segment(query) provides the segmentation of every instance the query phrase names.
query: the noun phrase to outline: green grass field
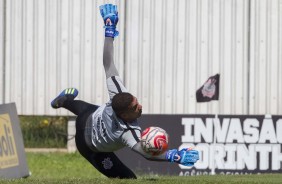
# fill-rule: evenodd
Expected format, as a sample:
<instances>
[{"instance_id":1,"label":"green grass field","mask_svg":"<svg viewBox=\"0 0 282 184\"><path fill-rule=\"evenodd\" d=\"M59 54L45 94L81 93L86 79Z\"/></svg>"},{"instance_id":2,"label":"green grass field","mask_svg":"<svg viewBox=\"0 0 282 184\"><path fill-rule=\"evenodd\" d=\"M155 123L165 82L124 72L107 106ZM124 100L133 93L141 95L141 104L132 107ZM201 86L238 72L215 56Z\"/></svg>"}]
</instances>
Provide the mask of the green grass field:
<instances>
[{"instance_id":1,"label":"green grass field","mask_svg":"<svg viewBox=\"0 0 282 184\"><path fill-rule=\"evenodd\" d=\"M212 176L192 176L188 177L168 176L141 176L136 180L109 179L105 177L98 172L85 160L77 153L73 154L61 153L27 153L27 160L29 168L33 175L25 179L7 180L0 180L1 184L12 184L16 183L31 184L52 183L56 184L60 183L69 184L84 184L88 183L111 184L176 184L191 183L195 184L202 183L272 183L282 183L282 174L275 174L253 175L242 175L224 176L220 175Z\"/></svg>"}]
</instances>

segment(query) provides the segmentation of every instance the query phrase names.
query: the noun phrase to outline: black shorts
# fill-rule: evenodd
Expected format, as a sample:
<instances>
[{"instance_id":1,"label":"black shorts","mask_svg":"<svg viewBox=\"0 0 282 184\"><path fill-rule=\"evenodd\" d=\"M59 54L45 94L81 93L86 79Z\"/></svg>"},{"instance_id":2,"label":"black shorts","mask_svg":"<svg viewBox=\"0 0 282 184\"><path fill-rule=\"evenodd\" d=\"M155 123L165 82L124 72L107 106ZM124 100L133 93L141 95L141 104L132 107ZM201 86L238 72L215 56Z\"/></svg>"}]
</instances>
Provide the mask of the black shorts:
<instances>
[{"instance_id":1,"label":"black shorts","mask_svg":"<svg viewBox=\"0 0 282 184\"><path fill-rule=\"evenodd\" d=\"M112 152L96 152L89 148L87 145L85 138L84 131L85 133L86 122L88 118L93 112L97 110L98 106L93 105L89 105L89 106L85 112L79 114L76 120L76 132L75 139L77 148L80 154L87 160L99 171L106 176L110 178L122 178L135 179L137 178L135 174L119 160L119 158Z\"/></svg>"}]
</instances>

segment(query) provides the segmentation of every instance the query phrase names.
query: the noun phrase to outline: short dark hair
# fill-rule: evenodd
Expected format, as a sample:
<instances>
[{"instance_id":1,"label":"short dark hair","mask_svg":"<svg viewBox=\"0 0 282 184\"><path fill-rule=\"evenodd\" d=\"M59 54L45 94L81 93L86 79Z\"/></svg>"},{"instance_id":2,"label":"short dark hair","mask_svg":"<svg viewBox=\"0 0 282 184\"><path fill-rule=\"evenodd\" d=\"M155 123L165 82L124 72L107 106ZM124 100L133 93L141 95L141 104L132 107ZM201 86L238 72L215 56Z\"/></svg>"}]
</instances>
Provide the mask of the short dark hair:
<instances>
[{"instance_id":1,"label":"short dark hair","mask_svg":"<svg viewBox=\"0 0 282 184\"><path fill-rule=\"evenodd\" d=\"M131 104L133 100L133 95L129 93L125 92L121 92L123 93L119 93L114 96L112 100L112 107L115 113L119 116L123 113L127 111L128 111L129 107Z\"/></svg>"}]
</instances>

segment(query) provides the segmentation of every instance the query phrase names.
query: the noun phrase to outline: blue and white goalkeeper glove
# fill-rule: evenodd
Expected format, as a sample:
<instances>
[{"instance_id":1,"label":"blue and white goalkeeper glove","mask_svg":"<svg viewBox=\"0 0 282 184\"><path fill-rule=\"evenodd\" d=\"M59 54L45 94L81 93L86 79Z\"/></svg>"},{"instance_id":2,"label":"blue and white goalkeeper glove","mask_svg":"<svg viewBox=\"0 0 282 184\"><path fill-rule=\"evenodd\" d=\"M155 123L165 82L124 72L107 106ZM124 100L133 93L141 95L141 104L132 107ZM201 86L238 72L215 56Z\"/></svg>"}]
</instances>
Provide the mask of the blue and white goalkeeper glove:
<instances>
[{"instance_id":1,"label":"blue and white goalkeeper glove","mask_svg":"<svg viewBox=\"0 0 282 184\"><path fill-rule=\"evenodd\" d=\"M119 19L118 16L117 6L112 4L105 4L100 6L100 13L104 21L105 35L105 37L110 37L114 38L114 37L118 36L119 32L116 30L116 26L117 24Z\"/></svg>"},{"instance_id":2,"label":"blue and white goalkeeper glove","mask_svg":"<svg viewBox=\"0 0 282 184\"><path fill-rule=\"evenodd\" d=\"M185 148L179 151L177 149L169 150L167 151L166 155L166 159L171 162L175 162L185 166L193 166L199 159L199 155L198 151L187 148Z\"/></svg>"}]
</instances>

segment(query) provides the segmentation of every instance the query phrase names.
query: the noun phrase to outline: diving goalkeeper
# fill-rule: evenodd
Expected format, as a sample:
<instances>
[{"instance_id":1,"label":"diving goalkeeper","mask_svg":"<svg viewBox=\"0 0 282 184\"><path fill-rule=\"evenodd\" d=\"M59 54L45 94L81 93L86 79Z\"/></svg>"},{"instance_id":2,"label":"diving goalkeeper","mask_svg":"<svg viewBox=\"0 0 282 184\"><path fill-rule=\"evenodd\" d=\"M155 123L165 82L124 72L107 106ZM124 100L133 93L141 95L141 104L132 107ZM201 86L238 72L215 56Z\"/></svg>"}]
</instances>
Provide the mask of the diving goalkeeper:
<instances>
[{"instance_id":1,"label":"diving goalkeeper","mask_svg":"<svg viewBox=\"0 0 282 184\"><path fill-rule=\"evenodd\" d=\"M93 165L96 169L109 178L136 178L136 176L129 168L124 165L113 152L124 147L130 148L147 159L157 161L164 161L173 162L187 166L193 166L195 162L199 159L198 152L187 148L180 150L175 149L169 150L162 154L157 156L153 156L143 151L140 140L141 129L137 120L142 115L142 106L138 101L136 97L129 93L123 84L113 61L114 51L113 46L114 38L119 35L116 27L118 20L117 6L110 4L100 5L100 12L104 21L105 35L103 57L103 63L105 71L107 87L110 99L107 103L100 106L92 104L79 100L74 100L78 94L78 90L74 88L68 88L64 90L51 102L51 106L56 109L61 107L66 109L77 115L76 122L76 132L75 139L77 148L81 155Z\"/></svg>"}]
</instances>

